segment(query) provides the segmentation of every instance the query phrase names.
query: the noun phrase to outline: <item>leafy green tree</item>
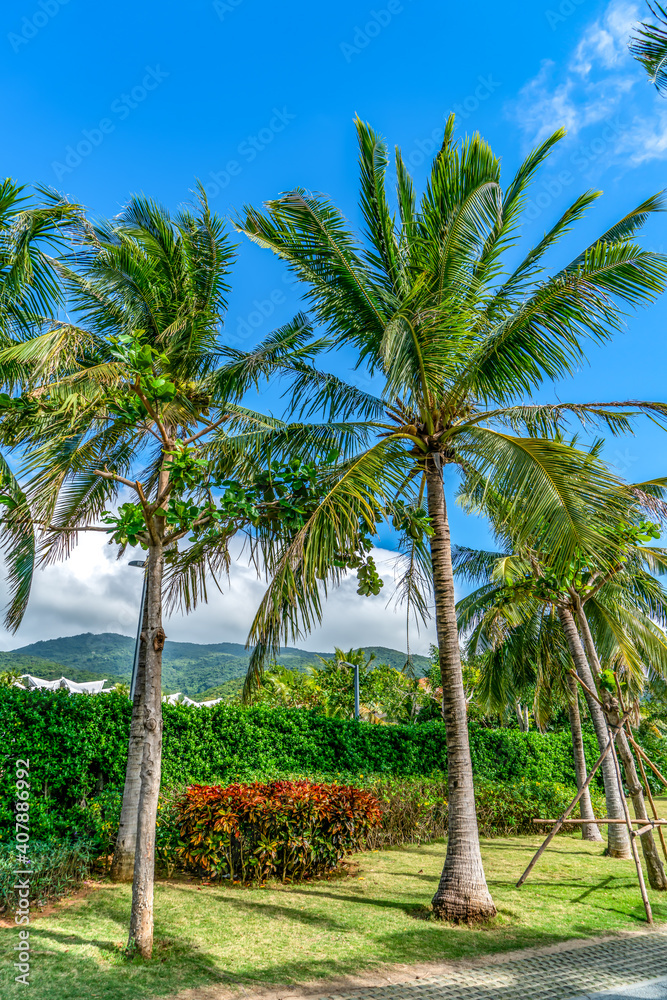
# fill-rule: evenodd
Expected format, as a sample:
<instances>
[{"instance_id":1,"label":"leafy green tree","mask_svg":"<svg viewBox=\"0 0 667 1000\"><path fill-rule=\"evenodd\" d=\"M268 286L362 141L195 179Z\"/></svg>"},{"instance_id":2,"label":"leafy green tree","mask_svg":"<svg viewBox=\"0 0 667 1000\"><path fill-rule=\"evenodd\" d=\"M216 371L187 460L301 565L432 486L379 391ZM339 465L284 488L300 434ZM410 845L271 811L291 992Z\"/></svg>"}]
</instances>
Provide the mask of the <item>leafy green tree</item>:
<instances>
[{"instance_id":1,"label":"leafy green tree","mask_svg":"<svg viewBox=\"0 0 667 1000\"><path fill-rule=\"evenodd\" d=\"M449 467L475 470L522 510L527 534L545 524L549 548L562 569L571 561L570 525L581 549L609 558L612 546L595 528L595 496L611 487L608 475L562 444L519 434L526 427L546 435L570 412L605 420L619 430L628 418L599 405L521 406L516 400L532 393L544 380L568 375L582 360L584 340L605 341L619 325L622 308L653 300L665 286L665 260L639 247L632 239L647 217L663 207L659 197L647 199L551 276L544 276L544 262L598 196L594 191L580 196L522 258L516 247L526 189L563 132L557 132L529 155L505 189L501 188L500 161L478 134L456 143L452 115L420 202L399 150L395 153L397 213L390 205L385 183L388 158L386 144L368 125L356 121L360 152L362 236L357 235L340 210L325 198L298 188L267 204L266 212L247 207L236 226L259 245L273 250L303 283L315 319L326 327L333 344L356 352L358 367L377 380L378 396L304 365L295 385L295 402L307 398L305 413L327 412L339 419L354 415L376 429L377 440L341 468L338 481L280 562L251 632L260 656L283 636L299 637L321 614L321 579L339 580L330 568L337 552L353 546L361 519L372 533L385 506L406 495L417 508L425 496L430 532L420 532L409 552L403 589L418 611L427 611L422 584L433 586L448 745L449 831L446 862L433 905L436 916L454 920L484 919L495 914L480 857L457 626L444 474Z\"/></svg>"},{"instance_id":2,"label":"leafy green tree","mask_svg":"<svg viewBox=\"0 0 667 1000\"><path fill-rule=\"evenodd\" d=\"M361 718L378 723L412 722L429 699L421 692L417 679L405 670L399 670L383 663L375 663L375 654L353 649L346 652L336 647L334 657L319 657L319 664L310 665L304 670L292 670L275 663L263 671L258 689L254 693L254 701L272 706L295 707L315 710L329 717L352 719L354 715L354 666L359 665L360 709Z\"/></svg>"},{"instance_id":3,"label":"leafy green tree","mask_svg":"<svg viewBox=\"0 0 667 1000\"><path fill-rule=\"evenodd\" d=\"M291 669L273 662L263 673L259 688L255 693L254 702L272 707L320 709L323 703L323 695L319 682L316 668L308 666L303 670Z\"/></svg>"},{"instance_id":4,"label":"leafy green tree","mask_svg":"<svg viewBox=\"0 0 667 1000\"><path fill-rule=\"evenodd\" d=\"M4 671L0 672L0 687L10 687L15 686L17 682L20 682L21 672L18 668L11 668Z\"/></svg>"},{"instance_id":5,"label":"leafy green tree","mask_svg":"<svg viewBox=\"0 0 667 1000\"><path fill-rule=\"evenodd\" d=\"M128 948L150 957L152 945L155 823L162 748L161 665L165 634L162 621L165 597L189 607L205 595L206 578L227 568L229 538L243 530L270 565L272 546L295 534L316 502L317 474L313 463L297 458L260 465L250 457L249 438L286 440L285 425L241 407L238 394L286 354L299 356L312 331L300 316L245 358L225 356L220 334L234 252L221 220L210 212L202 194L198 208L172 216L153 201L135 197L112 222L81 223L76 252L57 269L80 324L56 322L36 337L19 338L0 353L0 372L7 392L1 403L3 438L24 452L22 471L27 478L25 511L40 528L40 559L47 562L67 555L82 530L104 532L120 547L140 545L147 553L147 595L139 673L134 700L124 800L116 859L121 874L133 865L133 897ZM333 427L314 437L313 453L336 442Z\"/></svg>"}]
</instances>

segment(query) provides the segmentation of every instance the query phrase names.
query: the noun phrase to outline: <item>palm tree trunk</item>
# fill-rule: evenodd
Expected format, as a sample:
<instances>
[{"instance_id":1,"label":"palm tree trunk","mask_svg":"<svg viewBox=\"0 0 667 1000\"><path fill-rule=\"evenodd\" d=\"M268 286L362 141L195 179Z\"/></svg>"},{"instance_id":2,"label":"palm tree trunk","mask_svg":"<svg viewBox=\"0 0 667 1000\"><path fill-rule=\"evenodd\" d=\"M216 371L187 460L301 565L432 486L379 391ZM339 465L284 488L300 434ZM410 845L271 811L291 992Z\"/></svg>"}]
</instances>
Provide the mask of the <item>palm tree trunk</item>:
<instances>
[{"instance_id":1,"label":"palm tree trunk","mask_svg":"<svg viewBox=\"0 0 667 1000\"><path fill-rule=\"evenodd\" d=\"M596 687L592 672L583 648L572 611L567 607L558 605L558 614L577 673L588 687L594 692ZM609 818L624 819L625 817L613 761L608 754L601 766L604 784L607 813ZM632 856L627 828L621 824L608 824L608 852L611 857L628 859ZM588 708L601 752L605 749L609 738L608 726L603 711L595 700L585 691Z\"/></svg>"},{"instance_id":2,"label":"palm tree trunk","mask_svg":"<svg viewBox=\"0 0 667 1000\"><path fill-rule=\"evenodd\" d=\"M426 460L426 475L429 516L434 533L430 541L435 601L436 624L443 691L443 711L446 728L448 785L448 835L446 859L438 888L432 900L434 916L456 922L486 920L496 915L496 909L487 886L481 857L468 733L466 705L459 648L450 537L442 475L431 458Z\"/></svg>"},{"instance_id":3,"label":"palm tree trunk","mask_svg":"<svg viewBox=\"0 0 667 1000\"><path fill-rule=\"evenodd\" d=\"M638 776L634 759L624 730L621 731L617 739L618 755L622 764L628 791L632 799L636 818L644 820L648 819L641 781ZM661 891L667 890L667 880L659 853L651 829L641 836L642 850L646 865L651 888ZM588 659L597 675L601 672L601 667L584 608L580 606L577 610L577 617L585 644ZM617 700L608 693L602 696L605 714L609 724L615 727L619 726L621 717Z\"/></svg>"},{"instance_id":4,"label":"palm tree trunk","mask_svg":"<svg viewBox=\"0 0 667 1000\"><path fill-rule=\"evenodd\" d=\"M144 706L145 690L146 638L148 626L147 601L144 602L139 644L139 649L133 701L126 773L119 826L110 873L113 882L131 882L133 878L141 780L141 771L144 743Z\"/></svg>"},{"instance_id":5,"label":"palm tree trunk","mask_svg":"<svg viewBox=\"0 0 667 1000\"><path fill-rule=\"evenodd\" d=\"M530 727L529 714L528 705L522 706L521 702L517 699L515 702L515 712L519 726L520 732L528 732Z\"/></svg>"},{"instance_id":6,"label":"palm tree trunk","mask_svg":"<svg viewBox=\"0 0 667 1000\"><path fill-rule=\"evenodd\" d=\"M153 941L153 904L156 819L160 786L162 741L161 670L165 635L162 625L162 581L164 565L163 544L151 544L148 555L148 583L146 603L147 612L145 684L143 728L143 748L131 915L128 945L128 952L138 951L145 958L151 958Z\"/></svg>"},{"instance_id":7,"label":"palm tree trunk","mask_svg":"<svg viewBox=\"0 0 667 1000\"><path fill-rule=\"evenodd\" d=\"M573 749L573 755L578 788L579 791L585 783L588 772L585 755L578 700L578 686L574 677L569 674L567 680L569 691L568 707ZM591 801L589 788L587 786L580 800L580 815L583 820L595 818ZM582 824L582 840L601 842L603 838L596 823Z\"/></svg>"}]
</instances>

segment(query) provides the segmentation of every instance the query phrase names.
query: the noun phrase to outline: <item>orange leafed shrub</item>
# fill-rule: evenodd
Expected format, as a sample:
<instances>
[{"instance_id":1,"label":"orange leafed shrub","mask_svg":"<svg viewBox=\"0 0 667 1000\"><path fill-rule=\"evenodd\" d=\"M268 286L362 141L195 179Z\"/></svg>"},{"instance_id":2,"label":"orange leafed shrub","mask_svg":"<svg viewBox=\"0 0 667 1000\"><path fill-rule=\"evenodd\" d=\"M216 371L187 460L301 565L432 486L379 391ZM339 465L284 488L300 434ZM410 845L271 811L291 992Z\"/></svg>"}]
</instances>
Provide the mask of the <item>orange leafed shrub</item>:
<instances>
[{"instance_id":1,"label":"orange leafed shrub","mask_svg":"<svg viewBox=\"0 0 667 1000\"><path fill-rule=\"evenodd\" d=\"M277 877L284 881L296 881L332 872L346 854L360 848L369 831L381 822L381 811L377 799L372 793L348 786L314 783L303 780L217 786L191 785L179 804L180 837L179 853L186 866L215 877L228 878L234 881L248 882Z\"/></svg>"}]
</instances>

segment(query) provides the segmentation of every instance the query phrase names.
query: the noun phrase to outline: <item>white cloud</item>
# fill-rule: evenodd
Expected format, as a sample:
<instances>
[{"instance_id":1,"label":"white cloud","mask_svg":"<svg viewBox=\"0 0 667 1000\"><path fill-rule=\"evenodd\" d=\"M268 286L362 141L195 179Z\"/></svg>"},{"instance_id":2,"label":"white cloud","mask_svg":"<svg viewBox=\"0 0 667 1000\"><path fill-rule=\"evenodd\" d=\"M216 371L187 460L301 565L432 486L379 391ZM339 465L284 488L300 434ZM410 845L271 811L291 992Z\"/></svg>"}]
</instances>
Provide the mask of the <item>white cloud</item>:
<instances>
[{"instance_id":1,"label":"white cloud","mask_svg":"<svg viewBox=\"0 0 667 1000\"><path fill-rule=\"evenodd\" d=\"M588 26L563 68L550 60L543 61L539 72L520 91L517 100L508 106L509 115L516 119L530 147L540 142L558 128L564 127L572 138L588 127L607 120L627 106L630 92L641 79L641 73L628 53L628 43L639 14L638 5L615 0L607 8L603 16Z\"/></svg>"},{"instance_id":2,"label":"white cloud","mask_svg":"<svg viewBox=\"0 0 667 1000\"><path fill-rule=\"evenodd\" d=\"M628 42L634 27L639 19L639 10L637 4L622 2L612 2L606 10L603 16L588 27L576 48L569 68L583 76L588 76L596 64L608 69L615 69L629 58Z\"/></svg>"},{"instance_id":3,"label":"white cloud","mask_svg":"<svg viewBox=\"0 0 667 1000\"><path fill-rule=\"evenodd\" d=\"M557 70L553 62L545 59L538 74L523 87L516 102L512 107L512 114L518 118L519 124L531 147L541 142L559 128L564 128L572 137L588 126L610 119L634 83L631 78L623 76L608 77L603 84L598 82L583 83L570 74L563 83L554 83Z\"/></svg>"},{"instance_id":4,"label":"white cloud","mask_svg":"<svg viewBox=\"0 0 667 1000\"><path fill-rule=\"evenodd\" d=\"M628 153L631 165L636 166L654 160L667 159L667 111L662 110L652 119L636 116L630 128L625 129L617 144L617 152Z\"/></svg>"},{"instance_id":5,"label":"white cloud","mask_svg":"<svg viewBox=\"0 0 667 1000\"><path fill-rule=\"evenodd\" d=\"M115 551L99 534L84 535L68 561L44 569L35 576L29 607L20 630L15 636L0 630L0 649L14 649L42 639L88 632L114 632L133 636L136 630L141 584L141 571L128 566L130 559L143 557L140 550L126 553L122 560L116 560ZM385 585L378 597L359 597L356 592L356 576L350 575L327 599L322 626L297 644L302 648L329 652L336 645L348 648L369 645L380 645L406 650L406 616L403 608L386 607L395 579L396 552L378 548L373 555ZM233 564L230 581L221 580L222 594L212 585L209 589L209 601L188 617L176 612L165 624L168 637L173 640L209 643L228 641L244 643L254 614L266 587L243 557ZM434 641L434 628L418 632L411 627L410 644L414 653L426 653L430 642Z\"/></svg>"},{"instance_id":6,"label":"white cloud","mask_svg":"<svg viewBox=\"0 0 667 1000\"><path fill-rule=\"evenodd\" d=\"M555 64L549 60L544 60L538 74L526 84L519 94L519 98L516 106L522 130L531 137L531 144L537 144L561 127L571 131L577 128L577 109L571 98L573 87L572 81L568 80L554 88L551 83Z\"/></svg>"}]
</instances>

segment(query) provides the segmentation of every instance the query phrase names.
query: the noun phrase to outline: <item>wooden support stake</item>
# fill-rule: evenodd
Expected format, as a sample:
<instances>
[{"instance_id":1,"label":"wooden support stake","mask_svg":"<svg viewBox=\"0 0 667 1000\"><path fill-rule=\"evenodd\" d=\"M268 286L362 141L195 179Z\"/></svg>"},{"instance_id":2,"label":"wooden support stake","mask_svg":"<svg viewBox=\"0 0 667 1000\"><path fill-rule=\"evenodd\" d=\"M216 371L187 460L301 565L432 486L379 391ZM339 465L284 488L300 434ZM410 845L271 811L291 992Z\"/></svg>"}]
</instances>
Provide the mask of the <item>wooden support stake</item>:
<instances>
[{"instance_id":1,"label":"wooden support stake","mask_svg":"<svg viewBox=\"0 0 667 1000\"><path fill-rule=\"evenodd\" d=\"M632 745L638 753L646 762L665 787L667 787L667 780L661 773L642 749L636 742L630 734L629 739Z\"/></svg>"},{"instance_id":2,"label":"wooden support stake","mask_svg":"<svg viewBox=\"0 0 667 1000\"><path fill-rule=\"evenodd\" d=\"M584 689L602 709L604 707L602 702L595 692L591 690L588 686L582 679L575 670L570 670L569 672L581 685Z\"/></svg>"},{"instance_id":3,"label":"wooden support stake","mask_svg":"<svg viewBox=\"0 0 667 1000\"><path fill-rule=\"evenodd\" d=\"M584 825L594 822L599 825L603 825L620 824L627 825L625 818L609 818L606 817L593 819L568 818L565 822L571 825ZM667 819L656 818L652 820L649 819L645 820L631 820L631 823L638 826L644 823L648 823L650 827L659 827L663 825L667 825ZM535 824L554 824L560 821L557 819L545 819L541 818L531 820Z\"/></svg>"},{"instance_id":4,"label":"wooden support stake","mask_svg":"<svg viewBox=\"0 0 667 1000\"><path fill-rule=\"evenodd\" d=\"M586 779L584 783L573 800L551 830L516 884L517 889L524 883L535 865L553 838L567 820L590 784L596 772L612 748L613 743L620 729L610 736L608 742Z\"/></svg>"},{"instance_id":5,"label":"wooden support stake","mask_svg":"<svg viewBox=\"0 0 667 1000\"><path fill-rule=\"evenodd\" d=\"M637 838L638 834L632 829L632 824L627 803L624 792L621 773L615 746L615 736L620 732L621 726L616 732L612 741L611 750L613 760L620 794L630 838L631 848L635 862L640 889L648 923L652 925L653 921L652 912L646 889L641 863L638 852L637 845Z\"/></svg>"},{"instance_id":6,"label":"wooden support stake","mask_svg":"<svg viewBox=\"0 0 667 1000\"><path fill-rule=\"evenodd\" d=\"M633 857L635 863L640 890L648 924L653 924L652 911L646 888L642 867L637 848L637 837L656 826L663 825L657 820L650 822L638 831L633 830L633 825L623 787L622 777L615 744L616 739L628 722L629 714L624 708L619 686L619 696L623 715L617 728L608 724L609 740L578 793L562 815L558 819L517 883L517 888L523 884L544 851L569 817L571 813L590 784L595 773L611 750L618 786L624 813L624 822L628 829ZM661 774L628 732L630 742L649 765L667 788L667 781ZM576 672L572 672L574 676L589 693L599 702L599 700L580 678Z\"/></svg>"}]
</instances>

